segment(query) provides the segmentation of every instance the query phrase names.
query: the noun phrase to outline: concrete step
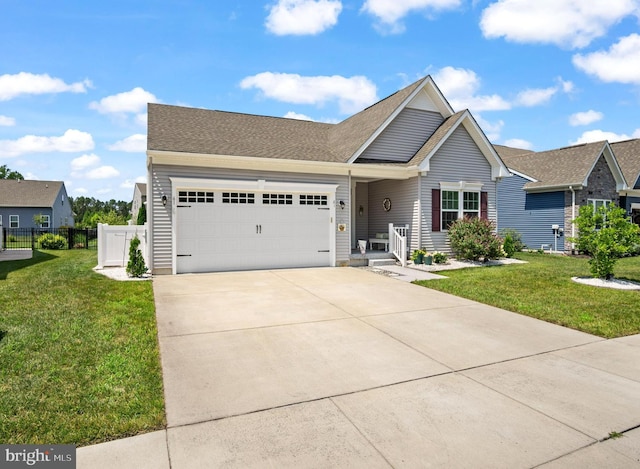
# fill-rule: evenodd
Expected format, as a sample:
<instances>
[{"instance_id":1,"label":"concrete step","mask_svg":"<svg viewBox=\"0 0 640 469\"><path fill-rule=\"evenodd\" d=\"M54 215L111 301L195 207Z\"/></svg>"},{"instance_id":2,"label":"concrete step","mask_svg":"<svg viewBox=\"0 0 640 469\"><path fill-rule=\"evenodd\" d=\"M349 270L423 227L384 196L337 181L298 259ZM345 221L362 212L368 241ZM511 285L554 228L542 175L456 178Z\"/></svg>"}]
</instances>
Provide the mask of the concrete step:
<instances>
[{"instance_id":1,"label":"concrete step","mask_svg":"<svg viewBox=\"0 0 640 469\"><path fill-rule=\"evenodd\" d=\"M372 267L386 265L395 265L397 260L393 259L369 259L368 267Z\"/></svg>"}]
</instances>

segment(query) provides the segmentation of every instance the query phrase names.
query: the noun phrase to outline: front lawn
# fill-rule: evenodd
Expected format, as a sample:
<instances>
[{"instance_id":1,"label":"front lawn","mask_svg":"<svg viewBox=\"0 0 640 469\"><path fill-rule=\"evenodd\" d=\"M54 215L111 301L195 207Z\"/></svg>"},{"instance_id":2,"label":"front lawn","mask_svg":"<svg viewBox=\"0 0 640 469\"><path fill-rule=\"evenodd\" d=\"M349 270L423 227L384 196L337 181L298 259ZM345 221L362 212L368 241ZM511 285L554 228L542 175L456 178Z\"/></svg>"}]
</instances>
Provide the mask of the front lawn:
<instances>
[{"instance_id":1,"label":"front lawn","mask_svg":"<svg viewBox=\"0 0 640 469\"><path fill-rule=\"evenodd\" d=\"M162 428L165 423L162 381L157 340L153 295L151 282L120 282L109 279L92 271L97 262L96 251L82 250L63 251L34 251L33 259L0 263L0 442L8 444L76 444L80 446Z\"/></svg>"},{"instance_id":2,"label":"front lawn","mask_svg":"<svg viewBox=\"0 0 640 469\"><path fill-rule=\"evenodd\" d=\"M448 279L415 282L423 286L445 292L603 337L610 338L640 333L640 291L628 291L594 287L573 282L570 277L590 276L587 259L534 253L520 253L515 256L529 263L524 264L466 269L442 272ZM640 282L640 257L620 259L614 270L616 277Z\"/></svg>"}]
</instances>

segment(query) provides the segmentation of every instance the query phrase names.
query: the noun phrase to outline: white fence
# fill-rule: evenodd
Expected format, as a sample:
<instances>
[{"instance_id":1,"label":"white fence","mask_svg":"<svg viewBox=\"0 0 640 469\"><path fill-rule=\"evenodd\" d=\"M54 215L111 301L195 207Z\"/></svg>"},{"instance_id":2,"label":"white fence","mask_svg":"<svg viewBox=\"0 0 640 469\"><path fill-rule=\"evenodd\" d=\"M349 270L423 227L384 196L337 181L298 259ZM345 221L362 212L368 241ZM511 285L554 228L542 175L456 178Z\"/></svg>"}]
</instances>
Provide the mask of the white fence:
<instances>
[{"instance_id":1,"label":"white fence","mask_svg":"<svg viewBox=\"0 0 640 469\"><path fill-rule=\"evenodd\" d=\"M123 267L127 265L129 258L129 248L131 239L137 234L140 241L139 248L143 255L146 264L148 264L147 255L147 225L119 225L111 226L104 224L98 224L98 268L111 267Z\"/></svg>"}]
</instances>

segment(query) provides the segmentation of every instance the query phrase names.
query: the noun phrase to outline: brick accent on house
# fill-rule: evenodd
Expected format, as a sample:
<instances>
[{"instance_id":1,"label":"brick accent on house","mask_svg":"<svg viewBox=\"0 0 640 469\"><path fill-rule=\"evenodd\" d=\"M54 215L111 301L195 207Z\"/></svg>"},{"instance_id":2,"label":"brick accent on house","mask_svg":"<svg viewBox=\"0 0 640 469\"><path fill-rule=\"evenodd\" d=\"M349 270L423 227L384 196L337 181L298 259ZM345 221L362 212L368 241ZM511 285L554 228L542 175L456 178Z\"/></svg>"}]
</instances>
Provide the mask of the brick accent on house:
<instances>
[{"instance_id":1,"label":"brick accent on house","mask_svg":"<svg viewBox=\"0 0 640 469\"><path fill-rule=\"evenodd\" d=\"M616 190L616 181L603 155L601 155L587 180L587 185L584 189L575 191L575 216L577 217L579 213L579 207L588 204L588 199L603 199L610 200L619 205L620 201L619 195ZM571 244L568 239L572 233L572 195L571 191L565 191L565 251L571 251ZM575 234L577 237L577 230Z\"/></svg>"}]
</instances>

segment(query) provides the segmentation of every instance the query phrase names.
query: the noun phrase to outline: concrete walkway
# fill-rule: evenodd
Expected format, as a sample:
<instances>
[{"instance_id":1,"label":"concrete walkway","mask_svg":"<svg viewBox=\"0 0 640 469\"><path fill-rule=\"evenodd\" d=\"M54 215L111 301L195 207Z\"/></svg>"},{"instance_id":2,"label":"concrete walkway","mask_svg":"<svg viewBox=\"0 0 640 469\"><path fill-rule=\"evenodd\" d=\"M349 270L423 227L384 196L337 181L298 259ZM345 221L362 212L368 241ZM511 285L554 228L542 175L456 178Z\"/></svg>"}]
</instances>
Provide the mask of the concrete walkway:
<instances>
[{"instance_id":1,"label":"concrete walkway","mask_svg":"<svg viewBox=\"0 0 640 469\"><path fill-rule=\"evenodd\" d=\"M482 467L493 468L564 467L640 467L640 335L610 341L354 268L320 268L170 276L153 278L165 390L168 429L131 438L78 449L78 468L323 467Z\"/></svg>"}]
</instances>

